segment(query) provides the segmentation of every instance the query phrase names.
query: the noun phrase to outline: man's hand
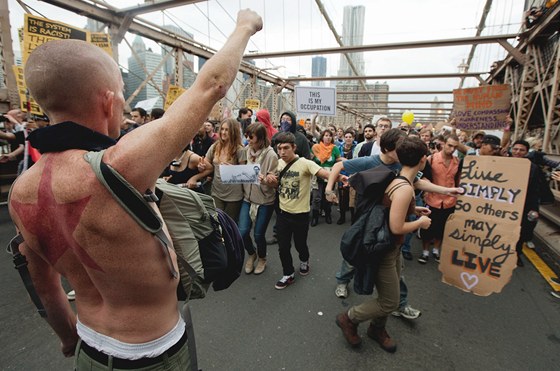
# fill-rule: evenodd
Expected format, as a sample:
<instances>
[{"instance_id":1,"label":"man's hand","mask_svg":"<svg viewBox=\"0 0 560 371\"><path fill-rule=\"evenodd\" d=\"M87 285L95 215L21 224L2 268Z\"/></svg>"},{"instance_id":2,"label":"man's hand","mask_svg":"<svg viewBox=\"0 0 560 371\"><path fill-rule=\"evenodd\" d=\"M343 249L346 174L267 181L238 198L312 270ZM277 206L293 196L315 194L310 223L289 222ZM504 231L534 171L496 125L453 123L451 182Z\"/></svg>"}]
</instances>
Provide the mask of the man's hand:
<instances>
[{"instance_id":1,"label":"man's hand","mask_svg":"<svg viewBox=\"0 0 560 371\"><path fill-rule=\"evenodd\" d=\"M553 171L551 175L551 179L556 181L560 181L560 170L558 171Z\"/></svg>"},{"instance_id":2,"label":"man's hand","mask_svg":"<svg viewBox=\"0 0 560 371\"><path fill-rule=\"evenodd\" d=\"M457 197L463 194L464 193L464 189L459 187L455 187L451 188L448 188L447 192L445 194L449 196Z\"/></svg>"},{"instance_id":3,"label":"man's hand","mask_svg":"<svg viewBox=\"0 0 560 371\"><path fill-rule=\"evenodd\" d=\"M238 27L246 27L254 34L259 31L263 29L263 22L261 17L255 12L248 9L244 9L239 11L237 18L237 23Z\"/></svg>"},{"instance_id":4,"label":"man's hand","mask_svg":"<svg viewBox=\"0 0 560 371\"><path fill-rule=\"evenodd\" d=\"M332 203L334 204L338 204L338 199L336 193L337 192L331 191L325 191L325 197L327 201Z\"/></svg>"},{"instance_id":5,"label":"man's hand","mask_svg":"<svg viewBox=\"0 0 560 371\"><path fill-rule=\"evenodd\" d=\"M78 338L76 337L77 338L66 342L61 342L61 350L64 356L68 358L73 357L75 353L75 349L77 344Z\"/></svg>"}]
</instances>

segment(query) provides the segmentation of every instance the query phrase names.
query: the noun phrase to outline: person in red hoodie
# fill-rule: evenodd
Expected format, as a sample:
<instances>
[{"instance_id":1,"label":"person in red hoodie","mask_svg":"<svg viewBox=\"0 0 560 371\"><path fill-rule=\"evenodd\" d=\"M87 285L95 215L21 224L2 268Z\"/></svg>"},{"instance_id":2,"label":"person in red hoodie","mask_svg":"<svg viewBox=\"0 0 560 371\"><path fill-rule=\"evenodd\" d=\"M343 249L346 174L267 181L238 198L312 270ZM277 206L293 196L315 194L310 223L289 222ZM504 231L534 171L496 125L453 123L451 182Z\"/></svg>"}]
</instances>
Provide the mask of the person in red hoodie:
<instances>
[{"instance_id":1,"label":"person in red hoodie","mask_svg":"<svg viewBox=\"0 0 560 371\"><path fill-rule=\"evenodd\" d=\"M272 136L278 132L278 130L273 127L271 122L270 119L270 115L268 110L264 109L261 110L256 113L257 122L258 122L262 123L265 127L267 131L267 136L270 141L272 137Z\"/></svg>"}]
</instances>

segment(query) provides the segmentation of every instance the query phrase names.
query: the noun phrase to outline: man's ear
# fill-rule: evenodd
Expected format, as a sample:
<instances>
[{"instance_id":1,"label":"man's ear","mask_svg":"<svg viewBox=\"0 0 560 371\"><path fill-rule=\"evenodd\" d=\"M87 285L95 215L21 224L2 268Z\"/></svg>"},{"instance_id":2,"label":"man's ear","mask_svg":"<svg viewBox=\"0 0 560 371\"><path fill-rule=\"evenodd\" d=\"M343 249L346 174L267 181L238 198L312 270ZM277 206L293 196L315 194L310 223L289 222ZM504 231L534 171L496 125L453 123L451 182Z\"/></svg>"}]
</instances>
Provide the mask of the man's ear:
<instances>
[{"instance_id":1,"label":"man's ear","mask_svg":"<svg viewBox=\"0 0 560 371\"><path fill-rule=\"evenodd\" d=\"M105 115L109 118L109 119L113 117L114 111L113 113L114 98L115 94L113 91L107 90L103 95L102 99L103 101L103 107Z\"/></svg>"}]
</instances>

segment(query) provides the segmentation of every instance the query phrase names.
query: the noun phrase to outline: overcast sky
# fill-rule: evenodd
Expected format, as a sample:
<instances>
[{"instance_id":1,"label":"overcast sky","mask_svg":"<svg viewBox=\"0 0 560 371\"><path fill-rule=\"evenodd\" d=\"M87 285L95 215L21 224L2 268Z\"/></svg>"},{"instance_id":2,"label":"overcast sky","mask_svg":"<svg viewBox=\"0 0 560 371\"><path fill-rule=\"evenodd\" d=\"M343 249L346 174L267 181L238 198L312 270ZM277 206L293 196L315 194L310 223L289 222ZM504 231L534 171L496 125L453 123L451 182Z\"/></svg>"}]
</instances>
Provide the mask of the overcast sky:
<instances>
[{"instance_id":1,"label":"overcast sky","mask_svg":"<svg viewBox=\"0 0 560 371\"><path fill-rule=\"evenodd\" d=\"M193 34L197 41L217 49L223 44L227 36L233 30L236 13L241 8L252 8L264 18L264 29L252 38L247 51L269 52L338 46L314 0L212 0L141 16L159 24L174 24ZM322 0L337 30L341 35L343 9L344 5L362 5L366 6L364 38L364 44L373 44L474 36L486 0L362 0ZM465 46L364 53L365 74L372 75L458 72L457 66L468 56L471 46ZM483 35L493 35L519 32L525 0L494 0ZM285 66L272 72L280 76L311 75L311 56L289 58L279 58L256 61L259 67ZM439 79L389 80L390 90L451 90L458 87L459 78L451 79ZM86 25L84 18L37 0L23 0L26 4L48 18L80 27ZM506 52L497 45L479 45L469 71L488 71L492 62L505 58ZM14 0L9 0L11 21L13 29L12 36L17 41L17 28L22 26L24 10ZM340 54L327 55L327 75L336 75L340 59ZM119 50L121 64L125 66L130 53L125 43L121 43ZM119 7L135 6L139 1L113 0L107 2ZM467 79L465 87L479 85L475 79ZM157 44L145 41L154 51L159 52ZM392 96L393 100L415 99L411 97ZM439 100L451 100L451 96L438 96ZM135 35L127 34L127 38L131 43ZM19 49L16 42L14 48Z\"/></svg>"}]
</instances>

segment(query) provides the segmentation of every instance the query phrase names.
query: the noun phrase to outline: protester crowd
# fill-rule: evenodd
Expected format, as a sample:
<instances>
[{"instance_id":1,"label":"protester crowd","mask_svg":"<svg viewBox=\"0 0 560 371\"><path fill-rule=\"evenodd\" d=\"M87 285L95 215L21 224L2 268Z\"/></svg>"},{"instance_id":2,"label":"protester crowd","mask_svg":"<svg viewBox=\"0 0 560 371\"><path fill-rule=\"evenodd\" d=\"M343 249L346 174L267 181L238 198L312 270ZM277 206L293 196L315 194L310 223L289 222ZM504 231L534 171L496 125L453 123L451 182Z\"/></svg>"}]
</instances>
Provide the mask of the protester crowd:
<instances>
[{"instance_id":1,"label":"protester crowd","mask_svg":"<svg viewBox=\"0 0 560 371\"><path fill-rule=\"evenodd\" d=\"M393 123L387 116L363 125L360 121L343 128L320 122L318 115L300 121L290 110L272 118L267 110L238 109L238 116L215 122L203 117L224 94L223 87L231 85L248 38L262 27L262 20L253 12L241 11L239 25L226 47L207 62L195 84L167 110L135 108L121 119L124 104L121 81L113 61L96 50L78 42L71 46L80 50L65 60L66 78L78 90L84 57L90 56L100 65L94 89L81 91L84 96L98 90L105 92L92 105L92 116L79 123L82 101L70 100L65 114L54 102L64 82L43 80L41 52L46 62L56 65L55 56L68 54L64 43L51 42L30 57L25 74L35 98L53 113L54 129L68 123L73 135L65 137L74 147L59 142L54 149L39 135L34 135L46 159L32 158L33 149L26 139L36 126L46 126L45 118L26 119L21 111L6 113L5 129L0 138L14 144L10 153L1 157L0 162L20 161L22 174L36 162L35 166L16 181L11 203L13 220L24 233L32 268L36 266L34 281L54 316L47 319L61 339L64 355L73 355L78 348L79 365L97 357L112 364L114 357L129 365L165 354L161 362L168 362L167 357L185 357L185 324L176 312L175 283L157 267L160 257L159 241L146 241L143 234L93 177L68 178L91 170L80 152L67 149L106 150L104 159L136 188L150 189L158 176L178 186L209 194L216 205L238 224L247 254L244 273L258 275L266 270L270 246L277 244L283 274L274 284L279 291L296 282L296 273L304 277L312 272L313 241L308 241L309 227L324 228L333 223L333 213L338 213L337 224L349 227L361 219L367 196L350 186L349 177L382 165L399 174L378 194L381 204L389 210L388 225L394 238L372 275L341 257L334 294L339 298L347 298L351 280L358 291L377 290L377 294L335 317L345 339L352 347L362 344L357 329L361 322L371 321L366 334L391 353L398 347L385 328L389 314L414 320L422 314L408 303L408 289L403 274L403 261L416 259L421 265L440 260L445 223L455 208L464 155L526 157L532 164L517 250L517 264L523 267L522 246L532 247L533 231L539 219L539 205L554 201L548 182L559 179L559 165L540 150L538 141L529 138L510 143L510 118L501 138L490 133L457 131L454 121L433 125ZM92 199L92 210L82 216L60 211L56 222L63 227L36 232L30 228L43 213L64 208L56 199L73 201L77 210ZM223 181L222 165L259 165L258 183L233 184ZM56 264L82 296L79 320L61 299L60 276L54 273ZM61 247L55 236L71 236L79 223L84 251L75 240ZM35 196L37 183L43 198L34 212L21 212ZM422 242L422 250L416 257L410 246L415 234ZM141 253L150 258L145 266L127 257ZM136 277L149 274L151 286L142 288ZM142 166L131 166L144 151L150 152ZM267 241L265 234L271 222L274 237ZM76 253L59 261L66 248ZM32 235L48 236L47 241L37 241ZM295 262L291 251L292 242L298 255ZM186 125L189 118L203 126ZM80 142L81 136L95 143ZM133 295L141 290L143 298ZM107 218L96 218L102 212Z\"/></svg>"}]
</instances>

